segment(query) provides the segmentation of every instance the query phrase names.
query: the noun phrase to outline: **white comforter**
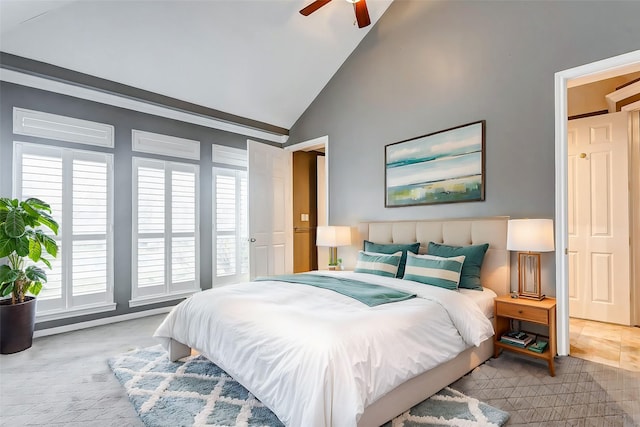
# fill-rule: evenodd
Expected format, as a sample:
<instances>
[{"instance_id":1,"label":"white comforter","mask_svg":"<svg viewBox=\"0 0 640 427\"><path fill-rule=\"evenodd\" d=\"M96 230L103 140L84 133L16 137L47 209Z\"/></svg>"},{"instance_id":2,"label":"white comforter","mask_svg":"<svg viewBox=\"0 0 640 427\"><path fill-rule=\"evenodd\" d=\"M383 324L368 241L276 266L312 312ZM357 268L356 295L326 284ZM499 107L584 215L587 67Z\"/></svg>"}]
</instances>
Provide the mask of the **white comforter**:
<instances>
[{"instance_id":1,"label":"white comforter","mask_svg":"<svg viewBox=\"0 0 640 427\"><path fill-rule=\"evenodd\" d=\"M273 411L288 427L355 426L364 408L403 382L452 358L470 346L477 345L493 335L493 326L471 299L459 293L410 281L352 272L323 272L320 274L339 274L357 280L366 281L418 294L419 298L371 307L332 291L310 286L272 281L256 282L225 286L196 294L173 309L154 333L167 347L171 338L198 350L232 376Z\"/></svg>"}]
</instances>

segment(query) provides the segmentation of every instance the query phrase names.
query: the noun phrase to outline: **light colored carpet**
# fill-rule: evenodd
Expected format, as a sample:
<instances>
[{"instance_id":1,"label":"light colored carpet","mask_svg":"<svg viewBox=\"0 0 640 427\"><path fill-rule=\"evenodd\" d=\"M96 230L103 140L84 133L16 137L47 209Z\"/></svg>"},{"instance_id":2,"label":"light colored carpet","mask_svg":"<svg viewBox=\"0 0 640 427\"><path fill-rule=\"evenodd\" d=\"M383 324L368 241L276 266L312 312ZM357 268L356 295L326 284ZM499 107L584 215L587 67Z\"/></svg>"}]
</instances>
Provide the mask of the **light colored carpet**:
<instances>
[{"instance_id":1,"label":"light colored carpet","mask_svg":"<svg viewBox=\"0 0 640 427\"><path fill-rule=\"evenodd\" d=\"M150 337L165 315L157 315L53 336L34 339L34 347L21 353L0 356L0 425L9 427L32 426L99 427L144 427L124 391L106 363L108 358L138 347L148 347L157 343ZM492 359L452 385L454 389L510 413L511 417L506 426L606 426L640 426L640 373L628 371L570 357L556 358L557 377L549 377L547 366L543 362L506 352L497 359ZM587 404L593 393L601 403ZM550 421L542 421L546 415Z\"/></svg>"},{"instance_id":2,"label":"light colored carpet","mask_svg":"<svg viewBox=\"0 0 640 427\"><path fill-rule=\"evenodd\" d=\"M134 407L147 427L204 426L258 426L281 427L281 423L275 415L236 381L217 366L202 356L192 356L177 362L170 362L164 349L160 345L129 352L111 359L109 363L115 375L123 385ZM508 414L450 388L446 388L393 420L393 427L414 426L436 426L447 425L473 427L496 427L504 425L508 418Z\"/></svg>"}]
</instances>

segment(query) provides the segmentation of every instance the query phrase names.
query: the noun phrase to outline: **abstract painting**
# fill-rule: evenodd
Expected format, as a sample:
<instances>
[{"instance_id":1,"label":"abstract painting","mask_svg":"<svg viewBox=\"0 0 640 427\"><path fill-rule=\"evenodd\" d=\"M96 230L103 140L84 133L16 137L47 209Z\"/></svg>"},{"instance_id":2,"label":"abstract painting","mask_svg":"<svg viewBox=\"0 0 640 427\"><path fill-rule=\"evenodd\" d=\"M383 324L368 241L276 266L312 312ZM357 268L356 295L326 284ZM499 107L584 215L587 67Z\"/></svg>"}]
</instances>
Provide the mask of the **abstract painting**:
<instances>
[{"instance_id":1,"label":"abstract painting","mask_svg":"<svg viewBox=\"0 0 640 427\"><path fill-rule=\"evenodd\" d=\"M385 183L386 187L385 206L390 207L459 202L482 201L485 197L484 179L485 171L485 121L483 120L434 133L387 145L385 149Z\"/></svg>"}]
</instances>

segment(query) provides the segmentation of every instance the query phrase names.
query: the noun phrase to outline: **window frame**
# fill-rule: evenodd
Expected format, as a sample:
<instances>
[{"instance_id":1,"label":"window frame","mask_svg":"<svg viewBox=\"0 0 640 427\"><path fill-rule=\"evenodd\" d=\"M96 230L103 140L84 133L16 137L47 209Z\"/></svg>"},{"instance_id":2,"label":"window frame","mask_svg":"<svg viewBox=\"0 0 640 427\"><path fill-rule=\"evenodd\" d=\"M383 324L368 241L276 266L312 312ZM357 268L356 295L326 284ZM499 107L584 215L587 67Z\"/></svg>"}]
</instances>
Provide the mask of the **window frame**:
<instances>
[{"instance_id":1,"label":"window frame","mask_svg":"<svg viewBox=\"0 0 640 427\"><path fill-rule=\"evenodd\" d=\"M59 256L61 260L61 298L39 298L37 307L36 320L40 322L115 310L114 295L114 183L113 154L100 151L85 150L71 147L64 147L48 144L14 141L13 152L13 196L19 199L23 199L23 154L47 154L61 159L62 179L62 190L61 195L63 207L58 236L53 236L60 246ZM73 235L73 209L74 205L73 190L73 172L74 160L80 160L104 163L106 167L107 197L106 218L106 233L83 234ZM98 240L105 239L106 249L106 291L82 295L73 296L73 244L77 241Z\"/></svg>"},{"instance_id":2,"label":"window frame","mask_svg":"<svg viewBox=\"0 0 640 427\"><path fill-rule=\"evenodd\" d=\"M235 177L236 191L236 212L241 212L242 203L241 196L242 189L241 184L244 175L246 186L246 192L248 192L248 174L247 168L248 154L247 150L213 144L212 159L214 164L212 168L212 280L212 286L217 286L248 281L250 277L248 253L247 251L247 271L242 273L242 243L248 245L248 193L245 196L245 228L247 236L242 236L241 215L236 215L235 232L226 234L236 236L236 247L235 262L236 270L235 274L223 275L218 275L217 252L218 231L216 214L217 202L217 175L223 175Z\"/></svg>"},{"instance_id":3,"label":"window frame","mask_svg":"<svg viewBox=\"0 0 640 427\"><path fill-rule=\"evenodd\" d=\"M177 299L189 296L201 290L200 277L200 203L199 164L161 160L144 157L132 156L132 210L131 223L132 227L131 298L128 306L133 307ZM139 177L138 171L140 167L164 170L164 231L151 233L147 232L139 233L138 202L139 191L138 182ZM172 182L172 171L194 173L194 232L173 232L172 216ZM164 269L164 283L159 285L138 287L138 243L140 238L163 238L165 268ZM194 237L195 261L194 281L173 283L172 278L172 242L174 237L190 237Z\"/></svg>"}]
</instances>

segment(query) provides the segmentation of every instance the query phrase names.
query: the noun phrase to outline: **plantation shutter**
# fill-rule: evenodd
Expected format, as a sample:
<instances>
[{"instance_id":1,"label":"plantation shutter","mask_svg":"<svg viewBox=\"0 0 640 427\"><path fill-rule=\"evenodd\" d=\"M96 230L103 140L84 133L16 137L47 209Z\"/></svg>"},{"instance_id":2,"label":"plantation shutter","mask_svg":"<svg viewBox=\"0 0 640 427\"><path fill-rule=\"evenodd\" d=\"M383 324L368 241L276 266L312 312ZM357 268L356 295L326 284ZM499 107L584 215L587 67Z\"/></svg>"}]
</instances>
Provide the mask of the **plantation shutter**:
<instances>
[{"instance_id":1,"label":"plantation shutter","mask_svg":"<svg viewBox=\"0 0 640 427\"><path fill-rule=\"evenodd\" d=\"M172 242L172 283L195 283L196 277L196 241L195 237L196 223L196 193L195 172L173 170L172 175L172 231L173 235Z\"/></svg>"},{"instance_id":2,"label":"plantation shutter","mask_svg":"<svg viewBox=\"0 0 640 427\"><path fill-rule=\"evenodd\" d=\"M249 252L248 239L246 151L230 147L213 145L213 161L221 165L213 168L213 174L214 252L215 265L214 270L214 284L231 283L248 280L249 264Z\"/></svg>"},{"instance_id":3,"label":"plantation shutter","mask_svg":"<svg viewBox=\"0 0 640 427\"><path fill-rule=\"evenodd\" d=\"M186 292L191 293L199 289L198 206L197 165L138 158L134 158L134 222L136 226L134 232L134 264L132 298L129 305L134 306L152 302L160 296L179 296Z\"/></svg>"},{"instance_id":4,"label":"plantation shutter","mask_svg":"<svg viewBox=\"0 0 640 427\"><path fill-rule=\"evenodd\" d=\"M214 168L215 184L215 224L216 234L215 238L216 246L216 276L220 277L224 276L235 275L237 271L236 219L238 210L236 194L236 179L234 171L227 170L219 168Z\"/></svg>"},{"instance_id":5,"label":"plantation shutter","mask_svg":"<svg viewBox=\"0 0 640 427\"><path fill-rule=\"evenodd\" d=\"M73 254L73 267L72 271L74 296L106 292L108 287L108 249L107 234L109 230L108 223L108 169L106 163L86 159L78 158L73 160Z\"/></svg>"},{"instance_id":6,"label":"plantation shutter","mask_svg":"<svg viewBox=\"0 0 640 427\"><path fill-rule=\"evenodd\" d=\"M51 259L52 270L45 269L48 280L39 296L38 314L52 316L61 311L78 310L85 306L113 302L112 245L112 192L111 188L112 156L108 154L33 144L15 143L17 197L23 199L34 197L51 204L53 218L60 224L58 236L52 236L57 242L59 247L57 259Z\"/></svg>"},{"instance_id":7,"label":"plantation shutter","mask_svg":"<svg viewBox=\"0 0 640 427\"><path fill-rule=\"evenodd\" d=\"M18 185L21 192L20 199L32 198L38 198L48 203L51 207L53 217L59 225L59 235L55 237L51 231L45 229L46 233L55 239L59 247L58 257L54 259L45 255L51 262L52 266L51 270L44 267L48 280L44 285L39 297L42 302L49 300L58 300L57 307L63 307L63 293L62 284L63 276L62 269L64 253L61 246L61 237L64 225L62 221L63 203L63 185L62 181L63 171L62 151L57 149L43 150L38 154L27 146L22 145L20 150L22 155L21 160L22 171ZM42 304L38 304L38 311L40 311Z\"/></svg>"},{"instance_id":8,"label":"plantation shutter","mask_svg":"<svg viewBox=\"0 0 640 427\"><path fill-rule=\"evenodd\" d=\"M137 284L138 288L151 287L161 287L155 292L160 293L164 291L165 275L165 252L164 248L165 218L165 173L163 164L140 166L137 170L137 191L138 195L137 206L138 241L137 245L138 251L138 279Z\"/></svg>"}]
</instances>

